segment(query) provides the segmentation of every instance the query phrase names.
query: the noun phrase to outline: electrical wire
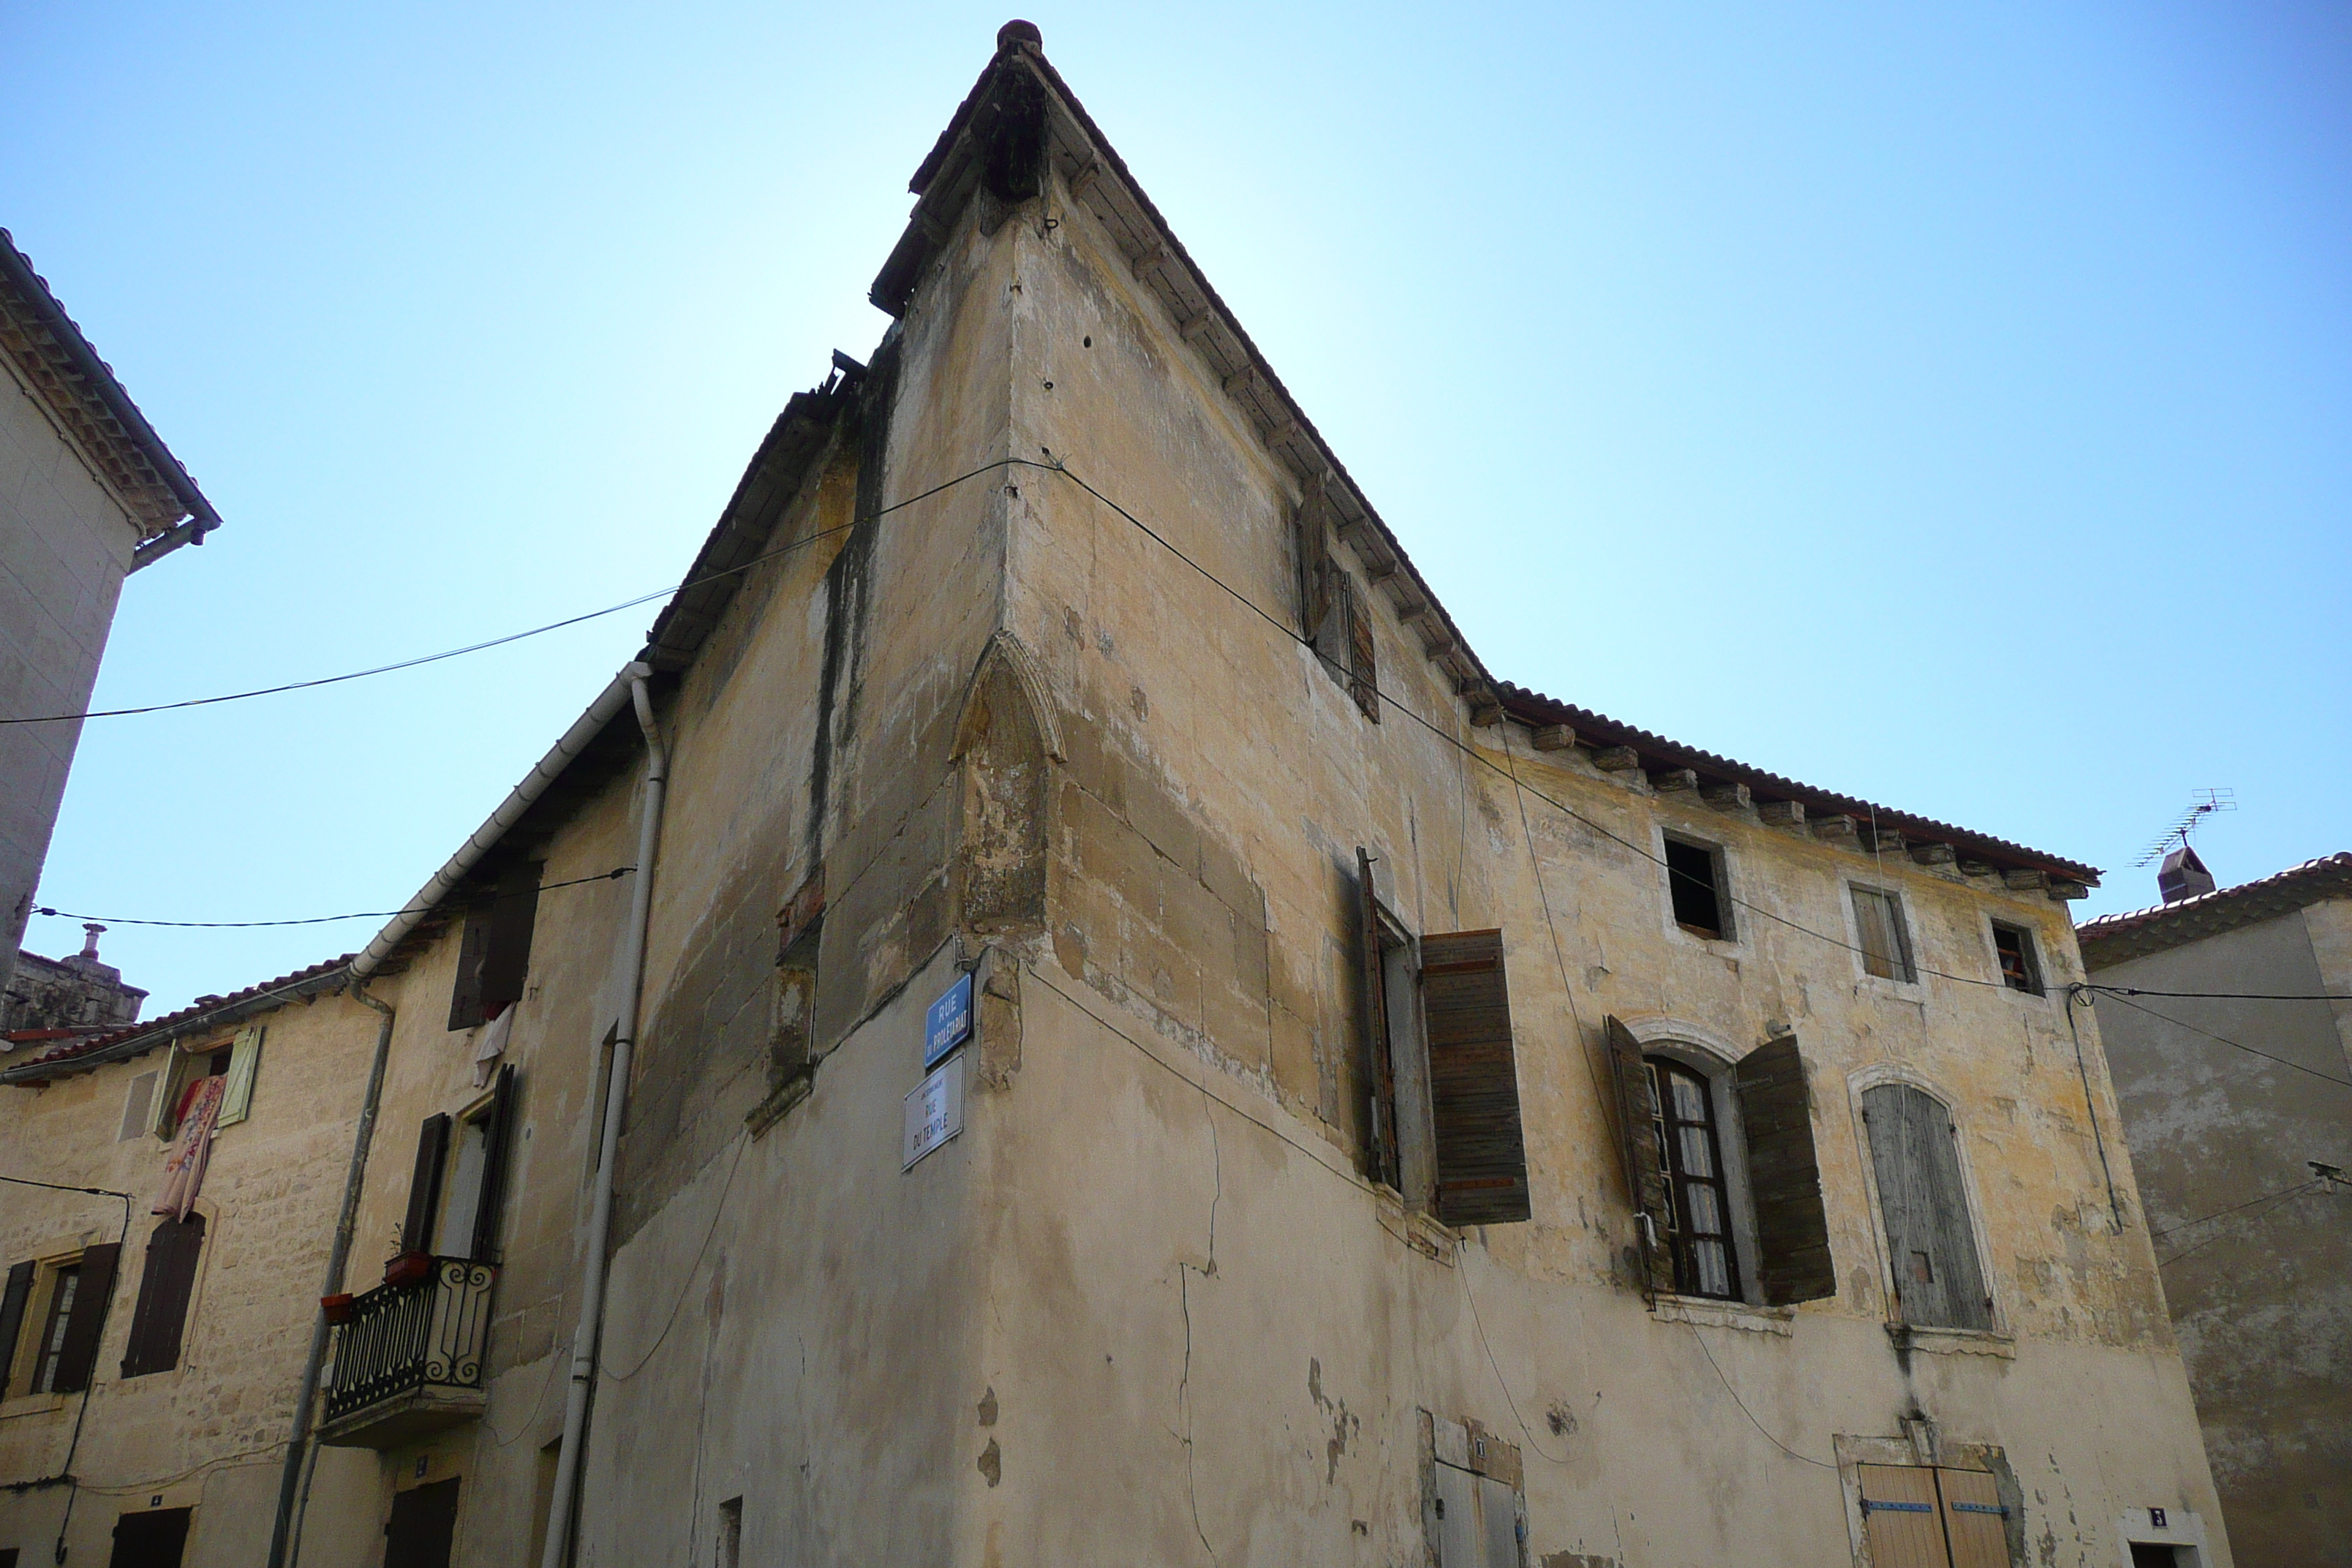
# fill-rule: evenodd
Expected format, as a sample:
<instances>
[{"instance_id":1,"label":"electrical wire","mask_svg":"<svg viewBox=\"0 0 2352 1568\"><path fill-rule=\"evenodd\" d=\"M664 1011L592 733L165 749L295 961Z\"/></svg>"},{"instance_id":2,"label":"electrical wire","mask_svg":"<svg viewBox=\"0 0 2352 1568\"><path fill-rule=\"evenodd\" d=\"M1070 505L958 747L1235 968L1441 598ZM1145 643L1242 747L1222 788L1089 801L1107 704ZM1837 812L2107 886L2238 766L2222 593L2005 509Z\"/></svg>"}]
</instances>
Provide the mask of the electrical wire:
<instances>
[{"instance_id":1,"label":"electrical wire","mask_svg":"<svg viewBox=\"0 0 2352 1568\"><path fill-rule=\"evenodd\" d=\"M2257 1048L2143 1006L2126 998L2108 994L2112 999L2129 1008L2225 1046L2342 1087L2352 1088L2352 1081ZM2084 987L2092 995L2095 1005L2098 999L2099 987Z\"/></svg>"},{"instance_id":2,"label":"electrical wire","mask_svg":"<svg viewBox=\"0 0 2352 1568\"><path fill-rule=\"evenodd\" d=\"M2326 1178L2314 1177L2287 1189L2278 1189L2260 1194L2242 1203L2150 1232L2151 1241L2236 1213L2275 1197L2290 1196L2317 1184Z\"/></svg>"},{"instance_id":3,"label":"electrical wire","mask_svg":"<svg viewBox=\"0 0 2352 1568\"><path fill-rule=\"evenodd\" d=\"M32 913L112 925L163 927L180 929L249 929L310 925L358 919L377 919L422 912L432 906L414 906L394 910L360 911L322 917L251 921L184 921L78 914L47 907L36 908ZM615 879L635 870L635 867L618 867L605 873L554 883L541 883L531 889L498 893L490 902L536 896L540 892Z\"/></svg>"},{"instance_id":4,"label":"electrical wire","mask_svg":"<svg viewBox=\"0 0 2352 1568\"><path fill-rule=\"evenodd\" d=\"M56 714L0 718L0 726L77 721L90 719L133 716L216 704L337 684L424 666L490 649L593 620L751 570L757 566L929 498L976 477L1024 460L1002 458L835 528L821 531L735 565L644 594L604 607L495 638L356 671L226 694L130 708Z\"/></svg>"},{"instance_id":5,"label":"electrical wire","mask_svg":"<svg viewBox=\"0 0 2352 1568\"><path fill-rule=\"evenodd\" d=\"M1057 458L1045 464L1009 459L1062 474L1154 541L1208 582L1294 644L1305 647L1325 664L1338 670L1337 663L1314 647L1313 643L1212 573L1142 520L1103 493ZM1522 785L1529 794L1571 819L1675 876L1704 887L1703 879L1672 867L1662 856L1627 838L1532 785ZM1375 681L1363 682L1385 705L1500 776L1518 784L1517 776L1413 710ZM1864 948L1809 927L1720 889L1714 892L1734 905L1832 946L1867 957ZM1959 984L2007 989L2006 980L1963 976L1916 965L1915 972Z\"/></svg>"},{"instance_id":6,"label":"electrical wire","mask_svg":"<svg viewBox=\"0 0 2352 1568\"><path fill-rule=\"evenodd\" d=\"M1813 1467L1834 1471L1839 1468L1836 1464L1819 1460L1796 1450L1781 1441L1764 1426L1747 1405L1716 1361L1704 1335L1700 1333L1696 1324L1686 1323L1727 1393L1753 1427L1776 1447L1790 1457Z\"/></svg>"},{"instance_id":7,"label":"electrical wire","mask_svg":"<svg viewBox=\"0 0 2352 1568\"><path fill-rule=\"evenodd\" d=\"M2297 1198L2324 1184L2324 1180L2316 1178L2312 1183L2280 1195L2266 1207L2241 1223L2250 1225L2260 1222ZM2159 1261L2159 1268L2169 1267L2217 1242L2232 1233L2225 1227L2210 1237Z\"/></svg>"},{"instance_id":8,"label":"electrical wire","mask_svg":"<svg viewBox=\"0 0 2352 1568\"><path fill-rule=\"evenodd\" d=\"M2168 991L2087 983L2081 988L2122 996L2146 996L2160 998L2281 1001L2313 1001L2352 1002L2352 994L2326 994L2238 993Z\"/></svg>"}]
</instances>

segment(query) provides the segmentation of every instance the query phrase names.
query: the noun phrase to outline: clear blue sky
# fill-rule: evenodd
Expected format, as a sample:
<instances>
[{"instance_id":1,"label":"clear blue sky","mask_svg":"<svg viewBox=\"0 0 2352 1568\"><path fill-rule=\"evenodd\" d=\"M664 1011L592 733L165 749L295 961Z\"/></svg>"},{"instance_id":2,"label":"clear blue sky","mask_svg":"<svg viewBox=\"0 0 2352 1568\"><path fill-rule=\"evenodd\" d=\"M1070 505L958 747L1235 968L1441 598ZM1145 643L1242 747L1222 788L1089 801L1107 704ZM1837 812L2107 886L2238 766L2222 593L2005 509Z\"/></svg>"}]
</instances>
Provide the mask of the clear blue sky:
<instances>
[{"instance_id":1,"label":"clear blue sky","mask_svg":"<svg viewBox=\"0 0 2352 1568\"><path fill-rule=\"evenodd\" d=\"M2149 901L2135 854L2202 785L2233 785L2243 806L2201 839L2225 881L2351 846L2352 21L2340 5L2071 4L2067 5L1034 6L1049 52L1500 675L1756 764L2108 867L2089 913ZM1011 6L17 4L0 9L0 215L228 521L219 534L129 584L98 695L102 706L168 700L363 667L530 626L676 581L783 399L882 332L864 294L906 217L905 182L982 65ZM41 900L106 915L239 921L396 907L467 835L639 642L650 608L482 656L321 691L88 726ZM163 1009L358 946L364 922L286 932L113 931L106 951ZM36 918L35 951L70 950L70 923Z\"/></svg>"}]
</instances>

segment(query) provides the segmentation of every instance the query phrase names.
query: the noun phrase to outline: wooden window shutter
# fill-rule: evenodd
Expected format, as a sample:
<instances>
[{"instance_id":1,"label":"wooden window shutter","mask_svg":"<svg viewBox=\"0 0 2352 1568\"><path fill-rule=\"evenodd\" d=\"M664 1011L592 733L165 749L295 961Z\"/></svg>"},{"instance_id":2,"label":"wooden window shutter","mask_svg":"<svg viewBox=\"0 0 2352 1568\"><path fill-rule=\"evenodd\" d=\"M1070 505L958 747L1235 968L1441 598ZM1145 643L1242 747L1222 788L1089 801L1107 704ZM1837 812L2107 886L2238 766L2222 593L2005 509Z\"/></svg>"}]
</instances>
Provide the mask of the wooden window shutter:
<instances>
[{"instance_id":1,"label":"wooden window shutter","mask_svg":"<svg viewBox=\"0 0 2352 1568\"><path fill-rule=\"evenodd\" d=\"M1862 1096L1901 1321L1912 1324L1981 1330L1991 1326L1959 1169L1953 1126L1947 1108L1926 1091L1898 1083L1871 1089Z\"/></svg>"},{"instance_id":2,"label":"wooden window shutter","mask_svg":"<svg viewBox=\"0 0 2352 1568\"><path fill-rule=\"evenodd\" d=\"M1491 930L1423 936L1421 942L1422 980L1436 1162L1437 1218L1451 1226L1521 1222L1530 1218L1531 1207L1511 1030L1502 931Z\"/></svg>"},{"instance_id":3,"label":"wooden window shutter","mask_svg":"<svg viewBox=\"0 0 2352 1568\"><path fill-rule=\"evenodd\" d=\"M1370 1173L1375 1180L1394 1187L1402 1185L1396 1124L1393 1061L1384 975L1381 927L1372 871L1373 858L1360 846L1357 851L1359 869L1358 889L1359 946L1362 981L1366 1052L1370 1080Z\"/></svg>"},{"instance_id":4,"label":"wooden window shutter","mask_svg":"<svg viewBox=\"0 0 2352 1568\"><path fill-rule=\"evenodd\" d=\"M87 1247L81 1256L79 1285L48 1389L54 1393L79 1392L89 1386L119 1264L119 1245L108 1243Z\"/></svg>"},{"instance_id":5,"label":"wooden window shutter","mask_svg":"<svg viewBox=\"0 0 2352 1568\"><path fill-rule=\"evenodd\" d=\"M1317 638L1330 606L1330 582L1332 568L1329 559L1328 502L1320 483L1310 483L1295 521L1299 576L1300 628L1302 637L1311 643Z\"/></svg>"},{"instance_id":6,"label":"wooden window shutter","mask_svg":"<svg viewBox=\"0 0 2352 1568\"><path fill-rule=\"evenodd\" d=\"M1829 1244L1803 1065L1795 1036L1782 1036L1752 1051L1738 1065L1735 1076L1748 1153L1748 1178L1757 1223L1760 1284L1768 1304L1783 1305L1835 1296L1838 1287Z\"/></svg>"},{"instance_id":7,"label":"wooden window shutter","mask_svg":"<svg viewBox=\"0 0 2352 1568\"><path fill-rule=\"evenodd\" d=\"M451 1032L478 1026L483 1021L481 1000L481 966L489 939L491 910L477 908L466 913L447 1025Z\"/></svg>"},{"instance_id":8,"label":"wooden window shutter","mask_svg":"<svg viewBox=\"0 0 2352 1568\"><path fill-rule=\"evenodd\" d=\"M499 1232L500 1206L511 1156L516 1113L517 1072L512 1063L499 1068L491 1106L484 1117L485 1145L481 1184L468 1256L478 1261L493 1261Z\"/></svg>"},{"instance_id":9,"label":"wooden window shutter","mask_svg":"<svg viewBox=\"0 0 2352 1568\"><path fill-rule=\"evenodd\" d=\"M204 1215L192 1212L184 1221L161 1220L151 1236L121 1369L124 1378L172 1370L177 1365L187 1309L193 1295L205 1230Z\"/></svg>"},{"instance_id":10,"label":"wooden window shutter","mask_svg":"<svg viewBox=\"0 0 2352 1568\"><path fill-rule=\"evenodd\" d=\"M480 970L480 1010L483 1020L494 1017L506 1006L520 1000L524 993L534 926L538 888L542 868L540 864L523 863L510 866L500 878L489 917L489 934Z\"/></svg>"},{"instance_id":11,"label":"wooden window shutter","mask_svg":"<svg viewBox=\"0 0 2352 1568\"><path fill-rule=\"evenodd\" d=\"M127 1087L123 1109L118 1130L116 1142L132 1141L147 1129L160 1074L158 1070L152 1070L132 1079Z\"/></svg>"},{"instance_id":12,"label":"wooden window shutter","mask_svg":"<svg viewBox=\"0 0 2352 1568\"><path fill-rule=\"evenodd\" d=\"M33 1286L36 1266L30 1260L11 1265L6 1275L5 1296L0 1296L0 1397L5 1397Z\"/></svg>"},{"instance_id":13,"label":"wooden window shutter","mask_svg":"<svg viewBox=\"0 0 2352 1568\"><path fill-rule=\"evenodd\" d=\"M257 1068L257 1063L265 1031L262 1026L247 1027L236 1036L233 1043L227 1079L215 1127L227 1127L248 1118Z\"/></svg>"},{"instance_id":14,"label":"wooden window shutter","mask_svg":"<svg viewBox=\"0 0 2352 1568\"><path fill-rule=\"evenodd\" d=\"M1367 717L1376 722L1381 719L1381 700L1377 683L1376 653L1371 616L1362 596L1355 591L1352 580L1342 578L1347 589L1344 598L1349 665L1349 686L1351 696Z\"/></svg>"},{"instance_id":15,"label":"wooden window shutter","mask_svg":"<svg viewBox=\"0 0 2352 1568\"><path fill-rule=\"evenodd\" d=\"M1656 1109L1649 1072L1640 1044L1620 1019L1611 1016L1604 1021L1617 1100L1620 1142L1631 1207L1636 1215L1646 1290L1652 1295L1675 1291L1673 1260L1668 1242L1670 1200L1656 1130Z\"/></svg>"},{"instance_id":16,"label":"wooden window shutter","mask_svg":"<svg viewBox=\"0 0 2352 1568\"><path fill-rule=\"evenodd\" d=\"M400 1236L404 1252L418 1252L429 1249L433 1223L438 1212L440 1189L452 1124L450 1116L440 1112L423 1121L409 1192L409 1200Z\"/></svg>"}]
</instances>

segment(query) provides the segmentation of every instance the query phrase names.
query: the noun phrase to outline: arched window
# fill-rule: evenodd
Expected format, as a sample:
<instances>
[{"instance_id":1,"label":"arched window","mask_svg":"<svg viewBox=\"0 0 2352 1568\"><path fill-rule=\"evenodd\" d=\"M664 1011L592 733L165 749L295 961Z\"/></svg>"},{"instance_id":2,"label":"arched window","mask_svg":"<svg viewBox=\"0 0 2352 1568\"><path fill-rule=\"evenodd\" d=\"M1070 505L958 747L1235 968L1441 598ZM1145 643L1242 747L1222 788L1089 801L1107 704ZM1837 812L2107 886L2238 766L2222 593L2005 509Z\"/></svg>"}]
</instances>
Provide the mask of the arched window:
<instances>
[{"instance_id":1,"label":"arched window","mask_svg":"<svg viewBox=\"0 0 2352 1568\"><path fill-rule=\"evenodd\" d=\"M1691 1068L1659 1055L1644 1058L1651 1079L1654 1114L1668 1194L1664 1239L1672 1255L1675 1291L1680 1294L1737 1300L1742 1296L1732 1235L1732 1200L1724 1161L1714 1085Z\"/></svg>"},{"instance_id":2,"label":"arched window","mask_svg":"<svg viewBox=\"0 0 2352 1568\"><path fill-rule=\"evenodd\" d=\"M1981 1272L1958 1156L1957 1129L1946 1106L1927 1091L1908 1084L1894 1083L1870 1088L1862 1096L1899 1317L1911 1325L1984 1330L1992 1328L1992 1304Z\"/></svg>"}]
</instances>

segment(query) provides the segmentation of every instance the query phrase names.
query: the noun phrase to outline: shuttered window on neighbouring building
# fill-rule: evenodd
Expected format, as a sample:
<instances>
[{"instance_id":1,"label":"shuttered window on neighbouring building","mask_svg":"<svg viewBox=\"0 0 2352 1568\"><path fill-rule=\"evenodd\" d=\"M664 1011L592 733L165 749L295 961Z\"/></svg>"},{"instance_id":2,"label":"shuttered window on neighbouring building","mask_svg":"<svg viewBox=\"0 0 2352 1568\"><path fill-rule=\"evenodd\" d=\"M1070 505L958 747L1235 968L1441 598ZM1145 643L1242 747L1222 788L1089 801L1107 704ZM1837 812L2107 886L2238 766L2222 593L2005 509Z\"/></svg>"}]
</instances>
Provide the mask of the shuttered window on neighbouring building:
<instances>
[{"instance_id":1,"label":"shuttered window on neighbouring building","mask_svg":"<svg viewBox=\"0 0 2352 1568\"><path fill-rule=\"evenodd\" d=\"M1925 1090L1907 1084L1888 1084L1867 1089L1862 1097L1899 1318L1911 1325L1989 1330L1992 1325L1991 1303L1983 1279L1958 1152L1957 1130L1945 1105Z\"/></svg>"},{"instance_id":2,"label":"shuttered window on neighbouring building","mask_svg":"<svg viewBox=\"0 0 2352 1568\"><path fill-rule=\"evenodd\" d=\"M37 1264L28 1260L11 1265L6 1275L5 1295L0 1295L0 1398L16 1392L12 1374L37 1271Z\"/></svg>"},{"instance_id":3,"label":"shuttered window on neighbouring building","mask_svg":"<svg viewBox=\"0 0 2352 1568\"><path fill-rule=\"evenodd\" d=\"M107 1242L85 1247L78 1263L70 1267L74 1284L69 1307L63 1307L53 1295L50 1332L45 1335L33 1391L65 1394L87 1389L89 1384L119 1264L119 1245ZM63 1290L68 1269L58 1270L58 1288Z\"/></svg>"},{"instance_id":4,"label":"shuttered window on neighbouring building","mask_svg":"<svg viewBox=\"0 0 2352 1568\"><path fill-rule=\"evenodd\" d=\"M1420 942L1422 994L1435 1154L1437 1217L1448 1226L1528 1221L1531 1211L1501 931L1490 930L1423 936Z\"/></svg>"},{"instance_id":5,"label":"shuttered window on neighbouring building","mask_svg":"<svg viewBox=\"0 0 2352 1568\"><path fill-rule=\"evenodd\" d=\"M524 994L534 931L537 894L543 867L535 863L516 863L501 873L488 898L469 909L465 919L448 1022L450 1030L471 1029L495 1017Z\"/></svg>"},{"instance_id":6,"label":"shuttered window on neighbouring building","mask_svg":"<svg viewBox=\"0 0 2352 1568\"><path fill-rule=\"evenodd\" d=\"M1721 1162L1724 1082L1674 1061L1645 1057L1643 1045L1621 1020L1610 1016L1604 1024L1617 1099L1620 1159L1628 1179L1628 1199L1638 1219L1640 1277L1648 1294L1738 1295L1740 1284L1728 1227L1739 1210ZM1727 1075L1739 1109L1759 1295L1767 1305L1788 1305L1836 1294L1801 1058L1794 1037L1782 1036L1752 1051ZM1661 1098L1661 1085L1681 1097L1679 1106Z\"/></svg>"},{"instance_id":7,"label":"shuttered window on neighbouring building","mask_svg":"<svg viewBox=\"0 0 2352 1568\"><path fill-rule=\"evenodd\" d=\"M191 1212L184 1221L161 1220L150 1237L122 1365L122 1376L129 1378L172 1370L177 1366L188 1308L193 1296L204 1244L205 1223L203 1215Z\"/></svg>"},{"instance_id":8,"label":"shuttered window on neighbouring building","mask_svg":"<svg viewBox=\"0 0 2352 1568\"><path fill-rule=\"evenodd\" d=\"M223 1128L244 1121L249 1116L265 1031L262 1026L250 1026L239 1032L233 1041L221 1108L215 1127Z\"/></svg>"}]
</instances>

